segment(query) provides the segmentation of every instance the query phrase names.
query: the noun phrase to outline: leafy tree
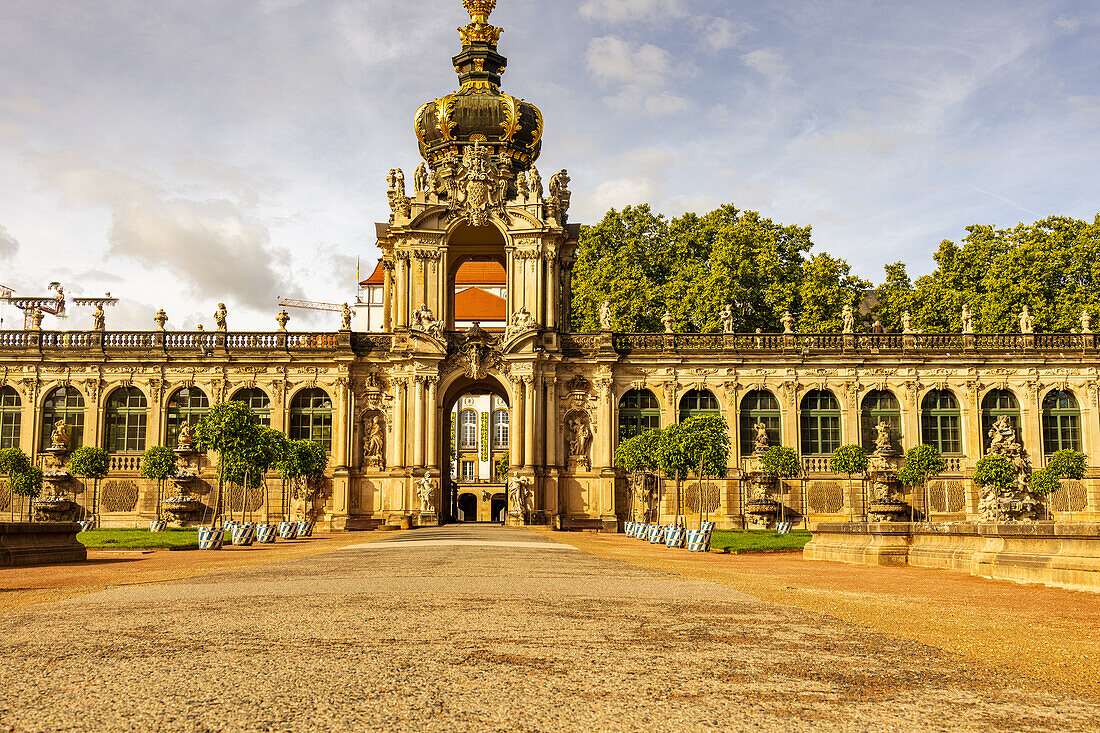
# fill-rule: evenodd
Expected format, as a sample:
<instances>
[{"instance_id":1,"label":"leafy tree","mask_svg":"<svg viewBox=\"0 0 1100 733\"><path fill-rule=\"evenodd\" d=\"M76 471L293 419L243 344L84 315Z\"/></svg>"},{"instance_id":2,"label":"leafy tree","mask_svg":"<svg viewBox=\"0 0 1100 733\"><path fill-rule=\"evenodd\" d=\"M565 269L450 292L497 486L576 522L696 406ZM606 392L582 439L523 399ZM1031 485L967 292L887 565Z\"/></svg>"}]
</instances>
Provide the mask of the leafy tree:
<instances>
[{"instance_id":1,"label":"leafy tree","mask_svg":"<svg viewBox=\"0 0 1100 733\"><path fill-rule=\"evenodd\" d=\"M227 468L234 477L242 466L247 465L246 453L254 450L259 438L259 427L253 412L246 403L238 401L217 403L199 419L192 433L198 450L211 450L218 454L219 471L216 502L211 521L211 528L215 527L221 516L224 486Z\"/></svg>"},{"instance_id":2,"label":"leafy tree","mask_svg":"<svg viewBox=\"0 0 1100 733\"><path fill-rule=\"evenodd\" d=\"M972 479L975 484L982 487L992 487L999 493L1010 490L1016 485L1016 473L1015 468L1011 460L1005 456L997 455L987 455L977 462Z\"/></svg>"},{"instance_id":3,"label":"leafy tree","mask_svg":"<svg viewBox=\"0 0 1100 733\"><path fill-rule=\"evenodd\" d=\"M660 468L658 457L658 448L662 433L661 429L649 429L624 441L617 446L615 453L615 465L621 470L630 475L630 484L633 492L642 488L648 474L655 474ZM631 520L634 514L634 502L631 501Z\"/></svg>"},{"instance_id":4,"label":"leafy tree","mask_svg":"<svg viewBox=\"0 0 1100 733\"><path fill-rule=\"evenodd\" d=\"M927 482L930 477L938 476L945 469L946 465L938 448L929 445L921 444L910 448L906 453L906 463L898 473L898 478L901 483L909 487L922 486L926 509L927 507ZM913 506L911 501L910 505L912 521Z\"/></svg>"},{"instance_id":5,"label":"leafy tree","mask_svg":"<svg viewBox=\"0 0 1100 733\"><path fill-rule=\"evenodd\" d=\"M167 447L157 446L146 449L141 460L140 473L142 477L157 481L157 493L156 516L160 519L164 483L166 479L175 475L178 469L178 461L176 453Z\"/></svg>"},{"instance_id":6,"label":"leafy tree","mask_svg":"<svg viewBox=\"0 0 1100 733\"><path fill-rule=\"evenodd\" d=\"M99 482L109 473L110 456L104 449L92 446L84 446L74 451L70 456L68 464L68 472L86 479L92 479L93 483L92 513L93 521L97 521L99 513Z\"/></svg>"},{"instance_id":7,"label":"leafy tree","mask_svg":"<svg viewBox=\"0 0 1100 733\"><path fill-rule=\"evenodd\" d=\"M785 479L794 478L800 475L802 471L801 463L797 452L792 448L785 446L770 446L760 457L760 464L765 475L773 479Z\"/></svg>"},{"instance_id":8,"label":"leafy tree","mask_svg":"<svg viewBox=\"0 0 1100 733\"><path fill-rule=\"evenodd\" d=\"M1029 490L1037 496L1044 497L1049 495L1061 487L1061 483L1058 474L1049 467L1033 471L1029 479Z\"/></svg>"},{"instance_id":9,"label":"leafy tree","mask_svg":"<svg viewBox=\"0 0 1100 733\"><path fill-rule=\"evenodd\" d=\"M308 484L322 476L327 466L327 456L323 448L315 442L307 440L289 440L287 450L277 464L280 474L284 480L291 482L295 494L305 497Z\"/></svg>"},{"instance_id":10,"label":"leafy tree","mask_svg":"<svg viewBox=\"0 0 1100 733\"><path fill-rule=\"evenodd\" d=\"M806 333L828 333L840 331L843 325L842 313L845 304L857 312L865 290L871 287L870 281L852 275L847 262L825 253L816 255L804 265L799 291L801 313L798 319L799 330Z\"/></svg>"},{"instance_id":11,"label":"leafy tree","mask_svg":"<svg viewBox=\"0 0 1100 733\"><path fill-rule=\"evenodd\" d=\"M901 262L895 262L884 266L886 279L876 290L876 303L874 312L886 330L899 333L902 329L901 317L904 312L913 310L913 284L906 270L905 264Z\"/></svg>"},{"instance_id":12,"label":"leafy tree","mask_svg":"<svg viewBox=\"0 0 1100 733\"><path fill-rule=\"evenodd\" d=\"M16 447L10 447L0 451L0 474L9 474L22 473L29 469L31 465L28 456L20 449Z\"/></svg>"},{"instance_id":13,"label":"leafy tree","mask_svg":"<svg viewBox=\"0 0 1100 733\"><path fill-rule=\"evenodd\" d=\"M32 508L32 500L39 495L42 487L43 472L39 467L29 465L25 468L9 475L8 488L12 494L27 497L27 521L33 521Z\"/></svg>"},{"instance_id":14,"label":"leafy tree","mask_svg":"<svg viewBox=\"0 0 1100 733\"><path fill-rule=\"evenodd\" d=\"M861 445L856 444L842 445L835 450L830 460L830 470L834 473L844 473L848 474L849 494L851 494L852 475L856 473L862 473L866 471L868 464L868 457L866 451Z\"/></svg>"},{"instance_id":15,"label":"leafy tree","mask_svg":"<svg viewBox=\"0 0 1100 733\"><path fill-rule=\"evenodd\" d=\"M657 442L657 457L659 466L666 476L670 476L676 481L677 495L677 514L682 517L681 487L683 480L693 474L701 482L704 476L724 478L727 472L730 441L725 420L721 415L703 415L689 418L662 431Z\"/></svg>"},{"instance_id":16,"label":"leafy tree","mask_svg":"<svg viewBox=\"0 0 1100 733\"><path fill-rule=\"evenodd\" d=\"M1048 468L1060 478L1079 480L1083 479L1087 461L1086 456L1081 452L1071 449L1063 449L1054 453L1048 462Z\"/></svg>"},{"instance_id":17,"label":"leafy tree","mask_svg":"<svg viewBox=\"0 0 1100 733\"><path fill-rule=\"evenodd\" d=\"M510 466L508 454L501 454L494 464L495 478L501 478L506 477Z\"/></svg>"}]
</instances>

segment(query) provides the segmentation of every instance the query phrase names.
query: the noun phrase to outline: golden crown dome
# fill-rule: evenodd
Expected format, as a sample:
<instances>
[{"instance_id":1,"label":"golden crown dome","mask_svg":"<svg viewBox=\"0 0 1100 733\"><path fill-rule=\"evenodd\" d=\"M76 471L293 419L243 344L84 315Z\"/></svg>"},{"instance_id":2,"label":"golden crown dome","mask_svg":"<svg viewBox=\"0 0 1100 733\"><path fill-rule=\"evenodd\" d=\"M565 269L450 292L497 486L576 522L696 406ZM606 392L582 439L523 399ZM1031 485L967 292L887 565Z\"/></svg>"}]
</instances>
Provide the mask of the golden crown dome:
<instances>
[{"instance_id":1,"label":"golden crown dome","mask_svg":"<svg viewBox=\"0 0 1100 733\"><path fill-rule=\"evenodd\" d=\"M497 0L462 0L472 22L459 30L463 50L452 59L461 84L457 91L422 105L415 115L415 128L422 155L433 169L438 169L449 153L461 154L465 147L480 143L493 155L506 155L511 162L514 173L528 169L540 155L543 130L542 112L534 105L500 91L500 79L508 60L496 51L501 30L487 23L488 17L495 8Z\"/></svg>"}]
</instances>

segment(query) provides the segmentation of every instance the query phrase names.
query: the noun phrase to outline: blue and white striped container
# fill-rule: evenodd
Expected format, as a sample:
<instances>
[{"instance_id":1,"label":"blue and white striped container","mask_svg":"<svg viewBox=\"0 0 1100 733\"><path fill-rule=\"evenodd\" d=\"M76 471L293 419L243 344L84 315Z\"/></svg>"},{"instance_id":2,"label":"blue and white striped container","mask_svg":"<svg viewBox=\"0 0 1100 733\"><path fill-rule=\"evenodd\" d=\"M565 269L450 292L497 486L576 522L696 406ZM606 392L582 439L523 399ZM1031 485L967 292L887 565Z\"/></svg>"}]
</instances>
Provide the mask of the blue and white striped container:
<instances>
[{"instance_id":1,"label":"blue and white striped container","mask_svg":"<svg viewBox=\"0 0 1100 733\"><path fill-rule=\"evenodd\" d=\"M233 545L238 546L251 546L255 539L254 528L248 524L238 524L233 527L231 531L231 540Z\"/></svg>"},{"instance_id":2,"label":"blue and white striped container","mask_svg":"<svg viewBox=\"0 0 1100 733\"><path fill-rule=\"evenodd\" d=\"M636 530L635 537L640 540L647 541L649 540L649 533L652 525L645 523L639 523L639 524Z\"/></svg>"},{"instance_id":3,"label":"blue and white striped container","mask_svg":"<svg viewBox=\"0 0 1100 733\"><path fill-rule=\"evenodd\" d=\"M688 531L686 543L687 549L692 552L708 552L712 533L714 526L714 522L703 522L700 529Z\"/></svg>"},{"instance_id":4,"label":"blue and white striped container","mask_svg":"<svg viewBox=\"0 0 1100 733\"><path fill-rule=\"evenodd\" d=\"M224 530L221 528L210 528L202 527L198 529L199 547L200 550L220 550L224 542Z\"/></svg>"},{"instance_id":5,"label":"blue and white striped container","mask_svg":"<svg viewBox=\"0 0 1100 733\"><path fill-rule=\"evenodd\" d=\"M149 531L152 533L157 533L165 531L167 527L167 521L163 520L150 520L150 526Z\"/></svg>"},{"instance_id":6,"label":"blue and white striped container","mask_svg":"<svg viewBox=\"0 0 1100 733\"><path fill-rule=\"evenodd\" d=\"M665 528L665 545L669 548L680 548L684 547L684 542L686 533L684 529L675 525L670 525Z\"/></svg>"},{"instance_id":7,"label":"blue and white striped container","mask_svg":"<svg viewBox=\"0 0 1100 733\"><path fill-rule=\"evenodd\" d=\"M297 538L298 534L298 522L291 522L285 521L279 523L278 528L279 536L283 539L292 540Z\"/></svg>"},{"instance_id":8,"label":"blue and white striped container","mask_svg":"<svg viewBox=\"0 0 1100 733\"><path fill-rule=\"evenodd\" d=\"M638 526L638 523L633 521L626 521L624 525L625 534L629 537L633 537L634 536Z\"/></svg>"},{"instance_id":9,"label":"blue and white striped container","mask_svg":"<svg viewBox=\"0 0 1100 733\"><path fill-rule=\"evenodd\" d=\"M256 541L261 544L270 544L275 543L278 532L278 527L274 524L260 524L256 526Z\"/></svg>"},{"instance_id":10,"label":"blue and white striped container","mask_svg":"<svg viewBox=\"0 0 1100 733\"><path fill-rule=\"evenodd\" d=\"M298 521L298 537L311 537L314 525L314 521Z\"/></svg>"},{"instance_id":11,"label":"blue and white striped container","mask_svg":"<svg viewBox=\"0 0 1100 733\"><path fill-rule=\"evenodd\" d=\"M659 544L664 542L665 538L665 527L658 525L649 525L648 534L648 541L652 544Z\"/></svg>"},{"instance_id":12,"label":"blue and white striped container","mask_svg":"<svg viewBox=\"0 0 1100 733\"><path fill-rule=\"evenodd\" d=\"M94 527L94 520L82 520L77 523L80 525L80 532L86 532L92 530Z\"/></svg>"}]
</instances>

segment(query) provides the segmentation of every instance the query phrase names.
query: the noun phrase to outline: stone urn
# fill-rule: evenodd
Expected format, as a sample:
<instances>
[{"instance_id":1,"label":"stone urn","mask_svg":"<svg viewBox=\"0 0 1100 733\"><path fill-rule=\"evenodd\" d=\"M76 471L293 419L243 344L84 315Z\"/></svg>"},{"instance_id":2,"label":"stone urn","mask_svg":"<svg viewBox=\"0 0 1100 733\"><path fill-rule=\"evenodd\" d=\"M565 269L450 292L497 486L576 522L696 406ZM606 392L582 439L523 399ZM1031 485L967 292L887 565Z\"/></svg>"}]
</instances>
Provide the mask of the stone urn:
<instances>
[{"instance_id":1,"label":"stone urn","mask_svg":"<svg viewBox=\"0 0 1100 733\"><path fill-rule=\"evenodd\" d=\"M871 485L871 497L867 507L867 521L875 523L880 522L897 522L905 520L910 511L910 505L894 497L901 490L897 472L900 460L890 440L890 425L881 421L877 427L876 449L869 457L866 475Z\"/></svg>"},{"instance_id":2,"label":"stone urn","mask_svg":"<svg viewBox=\"0 0 1100 733\"><path fill-rule=\"evenodd\" d=\"M75 502L63 496L54 495L41 497L35 500L32 505L37 521L70 521L77 508Z\"/></svg>"},{"instance_id":3,"label":"stone urn","mask_svg":"<svg viewBox=\"0 0 1100 733\"><path fill-rule=\"evenodd\" d=\"M199 499L188 495L180 495L164 499L162 503L162 509L176 521L181 522L191 519L202 509L203 505Z\"/></svg>"},{"instance_id":4,"label":"stone urn","mask_svg":"<svg viewBox=\"0 0 1100 733\"><path fill-rule=\"evenodd\" d=\"M750 485L750 495L746 502L744 512L746 517L746 521L751 527L763 529L769 527L779 514L780 510L780 503L771 497L776 485L776 479L765 474L760 463L759 452L749 460L749 466L746 472Z\"/></svg>"}]
</instances>

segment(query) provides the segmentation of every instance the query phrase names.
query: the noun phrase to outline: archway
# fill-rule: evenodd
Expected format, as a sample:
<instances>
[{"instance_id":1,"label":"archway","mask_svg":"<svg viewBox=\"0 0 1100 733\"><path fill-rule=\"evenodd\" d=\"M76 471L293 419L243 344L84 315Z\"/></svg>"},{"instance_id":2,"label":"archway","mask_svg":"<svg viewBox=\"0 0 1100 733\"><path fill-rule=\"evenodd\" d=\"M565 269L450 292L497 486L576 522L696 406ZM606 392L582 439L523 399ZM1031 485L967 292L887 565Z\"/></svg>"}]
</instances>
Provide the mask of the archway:
<instances>
[{"instance_id":1,"label":"archway","mask_svg":"<svg viewBox=\"0 0 1100 733\"><path fill-rule=\"evenodd\" d=\"M506 495L506 485L510 454L510 438L511 416L509 395L499 381L492 376L476 381L463 376L446 388L441 406L442 428L439 432L438 464L441 468L441 503L439 515L441 522L500 522L499 500Z\"/></svg>"},{"instance_id":2,"label":"archway","mask_svg":"<svg viewBox=\"0 0 1100 733\"><path fill-rule=\"evenodd\" d=\"M448 330L457 330L467 314L459 314L456 299L459 293L472 286L479 290L495 291L498 285L503 286L505 305L503 320L507 317L507 295L512 285L507 275L506 239L497 227L490 225L475 227L463 224L455 228L448 236L444 267L445 281L443 294L446 300L443 316ZM464 266L469 269L486 271L479 277L474 274L472 282L463 282L460 273ZM494 307L479 303L477 307L495 309ZM488 296L500 296L495 292L488 292ZM483 322L496 318L482 318Z\"/></svg>"}]
</instances>

